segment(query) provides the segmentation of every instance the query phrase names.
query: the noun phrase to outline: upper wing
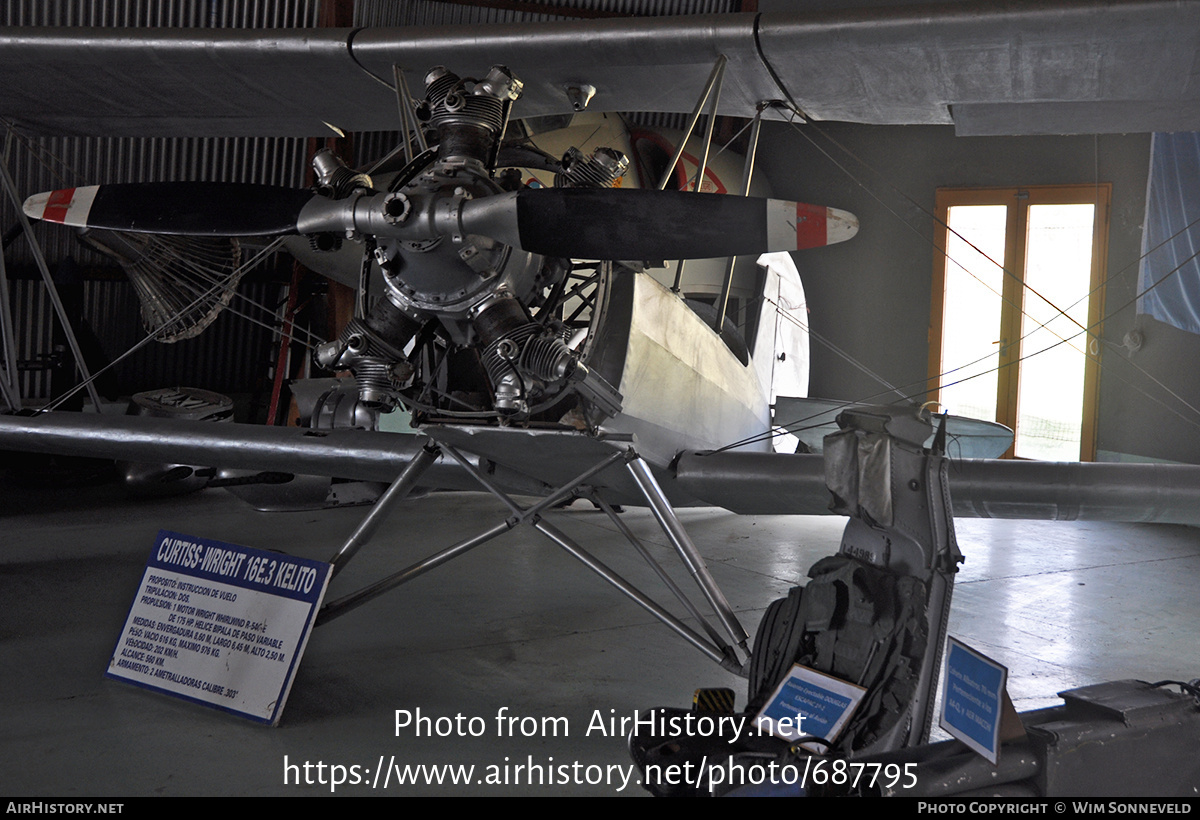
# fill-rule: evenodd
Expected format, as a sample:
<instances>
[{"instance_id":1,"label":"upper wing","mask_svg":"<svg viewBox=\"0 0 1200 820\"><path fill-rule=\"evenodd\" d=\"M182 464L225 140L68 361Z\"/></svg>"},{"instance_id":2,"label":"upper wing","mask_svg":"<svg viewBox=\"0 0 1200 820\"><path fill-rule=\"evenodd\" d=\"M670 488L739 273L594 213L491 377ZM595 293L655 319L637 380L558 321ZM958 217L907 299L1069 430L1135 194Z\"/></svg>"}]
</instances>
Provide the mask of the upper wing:
<instances>
[{"instance_id":1,"label":"upper wing","mask_svg":"<svg viewBox=\"0 0 1200 820\"><path fill-rule=\"evenodd\" d=\"M689 112L716 58L722 54L728 59L720 113L750 117L760 101L792 98L809 118L883 124L955 124L959 134L1086 133L1200 130L1200 91L1192 75L1200 53L1200 4L1163 0L1071 0L1016 2L1010 0L813 13L801 12L408 28L285 30L0 28L0 115L31 129L53 133L159 136L328 135L327 122L347 131L390 130L396 128L396 100L380 78L391 78L393 64L404 68L414 89L428 67L449 62L466 72L484 72L491 64L506 64L527 84L514 116L524 117L570 111L564 86L583 82L596 86L593 110Z\"/></svg>"}]
</instances>

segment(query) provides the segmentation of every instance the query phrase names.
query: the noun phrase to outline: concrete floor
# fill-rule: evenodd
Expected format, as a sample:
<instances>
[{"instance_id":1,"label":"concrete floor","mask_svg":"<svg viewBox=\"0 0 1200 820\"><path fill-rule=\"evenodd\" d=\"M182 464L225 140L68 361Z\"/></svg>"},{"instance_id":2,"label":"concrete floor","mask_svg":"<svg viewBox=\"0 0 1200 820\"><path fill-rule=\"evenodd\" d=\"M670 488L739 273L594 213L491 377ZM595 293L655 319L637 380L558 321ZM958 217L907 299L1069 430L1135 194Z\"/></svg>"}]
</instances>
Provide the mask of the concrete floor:
<instances>
[{"instance_id":1,"label":"concrete floor","mask_svg":"<svg viewBox=\"0 0 1200 820\"><path fill-rule=\"evenodd\" d=\"M313 632L280 727L270 728L105 679L102 675L159 528L326 560L362 517L364 509L312 513L256 513L222 490L179 499L128 501L114 485L78 489L37 489L9 479L0 483L0 792L36 796L326 795L331 786L285 784L285 762L316 779L318 762L374 772L380 762L403 764L579 765L581 779L604 770L615 782L573 785L395 785L384 792L343 784L335 794L644 795L632 782L622 790L617 768L629 769L623 738L586 731L595 716L626 716L655 705L687 706L695 686L731 685L744 705L744 683L715 666L559 549L529 530L513 532ZM1200 676L1195 637L1200 620L1200 532L1183 526L958 521L958 537L967 560L956 586L950 633L1009 666L1009 690L1019 710L1055 704L1054 692L1088 683L1132 677L1151 680ZM833 517L739 517L716 509L683 510L681 517L750 632L767 604L802 579L809 564L836 549L843 521ZM437 495L407 504L335 582L337 595L469 535L502 518L499 505L485 494ZM643 565L602 515L579 503L551 516L558 526L630 579L657 590ZM423 716L484 718L483 737L415 737L410 729L396 734L394 710L420 710ZM570 736L497 736L495 716L566 717ZM666 556L664 540L646 510L629 509L622 518Z\"/></svg>"}]
</instances>

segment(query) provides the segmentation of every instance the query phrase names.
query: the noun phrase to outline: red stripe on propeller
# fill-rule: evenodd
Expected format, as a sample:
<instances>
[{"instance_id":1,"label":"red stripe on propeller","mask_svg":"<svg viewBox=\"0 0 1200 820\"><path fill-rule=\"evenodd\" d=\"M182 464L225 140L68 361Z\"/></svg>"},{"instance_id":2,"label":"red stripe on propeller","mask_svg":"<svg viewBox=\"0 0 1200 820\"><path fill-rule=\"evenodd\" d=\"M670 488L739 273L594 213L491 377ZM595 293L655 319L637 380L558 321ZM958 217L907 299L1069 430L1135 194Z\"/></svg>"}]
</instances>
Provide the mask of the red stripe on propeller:
<instances>
[{"instance_id":1,"label":"red stripe on propeller","mask_svg":"<svg viewBox=\"0 0 1200 820\"><path fill-rule=\"evenodd\" d=\"M820 247L827 244L827 208L798 202L796 206L796 227L797 249Z\"/></svg>"},{"instance_id":2,"label":"red stripe on propeller","mask_svg":"<svg viewBox=\"0 0 1200 820\"><path fill-rule=\"evenodd\" d=\"M76 188L55 190L51 193L44 208L42 220L60 223L65 222L67 214L75 193Z\"/></svg>"}]
</instances>

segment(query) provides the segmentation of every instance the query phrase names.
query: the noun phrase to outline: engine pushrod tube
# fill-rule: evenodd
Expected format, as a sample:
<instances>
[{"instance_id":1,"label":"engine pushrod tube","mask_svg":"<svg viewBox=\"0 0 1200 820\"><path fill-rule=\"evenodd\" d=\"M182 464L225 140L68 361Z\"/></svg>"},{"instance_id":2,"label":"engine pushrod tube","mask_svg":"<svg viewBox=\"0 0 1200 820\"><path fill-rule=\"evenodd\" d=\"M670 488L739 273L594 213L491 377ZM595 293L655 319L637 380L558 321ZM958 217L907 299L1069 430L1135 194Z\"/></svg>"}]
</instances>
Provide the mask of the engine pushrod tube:
<instances>
[{"instance_id":1,"label":"engine pushrod tube","mask_svg":"<svg viewBox=\"0 0 1200 820\"><path fill-rule=\"evenodd\" d=\"M628 462L627 467L646 499L656 519L705 595L725 630L736 644L745 649L749 636L741 625L724 595L708 570L698 551L676 516L657 482L642 458L638 457Z\"/></svg>"}]
</instances>

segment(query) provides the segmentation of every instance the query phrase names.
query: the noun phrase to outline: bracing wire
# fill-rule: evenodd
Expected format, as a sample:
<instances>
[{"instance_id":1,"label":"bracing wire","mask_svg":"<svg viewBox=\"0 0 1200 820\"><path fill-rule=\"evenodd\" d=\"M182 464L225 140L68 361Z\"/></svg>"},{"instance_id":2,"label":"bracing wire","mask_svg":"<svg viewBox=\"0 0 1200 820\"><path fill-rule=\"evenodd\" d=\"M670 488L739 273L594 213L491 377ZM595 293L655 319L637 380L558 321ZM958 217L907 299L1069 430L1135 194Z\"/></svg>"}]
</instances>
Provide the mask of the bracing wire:
<instances>
[{"instance_id":1,"label":"bracing wire","mask_svg":"<svg viewBox=\"0 0 1200 820\"><path fill-rule=\"evenodd\" d=\"M84 243L101 253L114 259L121 265L139 298L144 322L155 340L170 342L196 335L211 323L222 309L276 333L280 326L278 321L266 322L229 305L235 299L266 315L274 317L274 309L237 290L238 283L248 268L239 265L240 251L234 243L232 252L218 250L219 243L231 240L149 235L117 231L104 231L83 239ZM47 147L22 134L5 120L7 133L61 185L68 186L81 176L69 163ZM296 327L293 332L301 336L298 342L311 350L324 341L307 329ZM160 330L155 323L168 321L170 327ZM198 294L205 294L199 299L191 298Z\"/></svg>"},{"instance_id":2,"label":"bracing wire","mask_svg":"<svg viewBox=\"0 0 1200 820\"><path fill-rule=\"evenodd\" d=\"M102 368L92 374L90 378L79 383L52 402L37 412L41 414L55 409L72 396L109 370L156 338L156 333L152 331L123 353ZM247 271L255 267L279 249L282 244L283 239L277 239L241 266ZM195 304L200 302L212 294L206 292L197 297ZM192 306L185 306L186 310Z\"/></svg>"},{"instance_id":3,"label":"bracing wire","mask_svg":"<svg viewBox=\"0 0 1200 820\"><path fill-rule=\"evenodd\" d=\"M1178 266L1130 301L1115 310L1108 311L1100 321L1086 328L1067 312L1101 290L1116 277L1124 274L1152 253L1200 222L1198 218L1115 273L1108 276L1094 288L1064 309L1059 307L1026 284L1019 277L997 262L903 191L888 180L883 175L821 129L813 129L846 153L862 166L873 171L894 191L927 216L965 243L1008 276L1016 279L1024 288L1040 298L1057 313L1047 321L1053 321L1062 315L1086 333L1098 329L1101 324L1127 307L1150 290L1167 280L1183 266ZM939 248L880 198L867 186L827 152L815 143L807 133L801 131L802 135L818 150L904 224L930 242L936 252L946 255L948 260L955 263L960 269L967 269L951 259L943 248ZM1199 416L1200 410L1187 401L1135 362L1126 358L1127 363ZM1006 303L1019 310L1022 315L1032 320L1041 329L1045 329L1061 341L1069 341L1025 311L1023 307L1005 299ZM1019 338L1021 342L1027 339L1035 330L1031 330ZM1107 372L1102 362L1097 359L1098 364ZM1082 334L1077 333L1068 338L1073 339ZM1079 352L1085 352L1075 348Z\"/></svg>"},{"instance_id":4,"label":"bracing wire","mask_svg":"<svg viewBox=\"0 0 1200 820\"><path fill-rule=\"evenodd\" d=\"M1101 324L1129 306L1177 272L1187 260L1116 309L1109 311L1097 322L1087 328L1067 312L1095 293L1116 277L1125 273L1134 265L1196 224L1198 219L1145 253L1136 260L1115 273L1109 275L1091 291L1064 309L1059 307L1022 281L1022 287L1032 292L1057 313L1047 321L1054 321L1059 316L1063 316L1080 328L1079 332L1065 338L1025 311L1022 306L1016 306L1021 313L1038 325L1036 329L1031 329L1020 338L1022 342L1037 329L1045 329L1060 340L1056 343L985 372L966 377L942 386L947 387L992 373L1052 349L1097 329ZM1015 275L937 217L913 198L893 184L881 173L823 130L814 126L815 131L865 168L873 172L889 187L914 207L935 221L1009 276ZM793 120L792 126L815 148L901 222L933 245L936 252L946 255L948 260L964 270L967 269L949 257L944 248L938 248L931 238L927 237L880 197L869 187L811 137L805 130L798 128ZM764 53L759 43L756 20L755 34L758 57L783 95L787 99L794 114L804 119L803 113ZM1198 409L1135 362L1124 359L1133 367L1200 417ZM1104 372L1113 375L1190 424L1200 426L1197 422L1136 386L1109 368L1104 368ZM728 445L723 450L787 433L787 428L812 420L814 416L780 427L776 427L767 433ZM939 382L941 378L991 358L993 354L989 354L975 361L933 377L904 386L905 390L934 382ZM847 402L845 406L874 400L893 391L888 390L855 402ZM927 394L931 388L919 391L906 398L914 398ZM880 383L887 385L887 381L873 374ZM789 315L784 313L789 320L800 323ZM824 343L820 337L812 334L818 341ZM840 353L837 349L831 346L830 349Z\"/></svg>"}]
</instances>

